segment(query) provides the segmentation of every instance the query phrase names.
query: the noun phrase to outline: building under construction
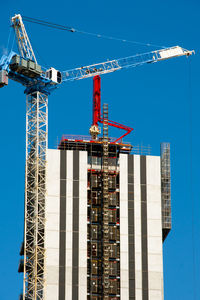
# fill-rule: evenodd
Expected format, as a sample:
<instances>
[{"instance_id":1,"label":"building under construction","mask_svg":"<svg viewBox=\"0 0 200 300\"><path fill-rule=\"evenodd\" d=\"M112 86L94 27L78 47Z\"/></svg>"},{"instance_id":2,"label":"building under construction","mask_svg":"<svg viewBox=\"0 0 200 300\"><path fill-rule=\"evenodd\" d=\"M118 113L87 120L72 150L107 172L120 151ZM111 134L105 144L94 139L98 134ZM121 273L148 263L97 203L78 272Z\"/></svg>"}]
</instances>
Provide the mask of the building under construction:
<instances>
[{"instance_id":1,"label":"building under construction","mask_svg":"<svg viewBox=\"0 0 200 300\"><path fill-rule=\"evenodd\" d=\"M45 247L46 251L44 268L46 281L45 288L45 299L52 300L95 300L99 299L126 300L163 300L163 258L162 243L171 227L170 189L170 153L169 144L162 144L162 152L160 156L131 155L131 145L108 142L105 147L104 141L74 140L63 137L58 150L48 150L47 195L46 204Z\"/></svg>"},{"instance_id":2,"label":"building under construction","mask_svg":"<svg viewBox=\"0 0 200 300\"><path fill-rule=\"evenodd\" d=\"M3 55L0 60L0 88L8 85L9 78L25 86L26 102L26 156L25 189L24 240L20 252L21 258L18 271L23 273L23 292L20 296L20 300L131 300L163 300L163 255L162 244L171 229L170 153L170 145L166 143L161 144L161 156L146 155L141 152L136 153L132 145L123 142L122 138L132 131L130 127L108 120L108 107L104 105L103 118L101 114L100 87L100 75L123 69L154 63L176 57L189 56L195 52L176 46L153 51L64 71L59 71L52 67L47 70L38 64L21 16L17 14L10 20L15 33L19 53L11 51L8 55ZM93 121L90 130L91 138L63 136L56 150L47 149L48 141L48 96L62 84L91 77L94 82L93 99ZM108 136L108 125L127 131L121 137L113 140ZM34 22L64 30L62 26L32 18L24 17L27 22ZM103 136L99 137L100 132L99 123L103 124ZM67 28L71 32L75 32L73 28Z\"/></svg>"},{"instance_id":3,"label":"building under construction","mask_svg":"<svg viewBox=\"0 0 200 300\"><path fill-rule=\"evenodd\" d=\"M63 136L57 149L47 149L47 162L46 185L47 195L43 204L45 208L45 218L44 227L39 231L44 244L45 253L38 258L37 273L37 288L42 281L43 287L39 293L41 299L54 300L120 300L163 300L163 255L162 244L171 228L170 160L170 145L166 143L161 144L161 156L133 154L136 150L131 144L113 141L108 135L108 127L107 106L104 105L103 137L95 139L84 137ZM28 296L24 299L33 299L32 271L35 267L27 264L30 268L26 270ZM32 244L31 235L26 235L25 244ZM23 259L18 269L24 271ZM31 206L29 206L27 214L31 215ZM24 244L21 253L23 255ZM32 226L28 223L28 228Z\"/></svg>"},{"instance_id":4,"label":"building under construction","mask_svg":"<svg viewBox=\"0 0 200 300\"><path fill-rule=\"evenodd\" d=\"M57 149L45 149L45 137L42 130L39 136L40 149L35 148L35 139L38 131L31 125L27 130L30 142L30 150L27 156L26 173L25 226L24 242L21 249L21 253L24 257L20 262L19 271L24 272L24 293L20 299L27 300L128 300L163 300L163 258L162 243L165 239L171 227L170 157L170 145L166 143L161 144L161 156L146 155L130 144L123 142L122 138L133 129L108 119L108 105L104 104L103 115L101 119L100 77L96 76L93 80L94 84L93 97L93 121L90 131L91 137L63 136ZM41 109L46 110L46 97L33 93L28 101L27 111L36 111L37 99ZM122 137L115 139L110 138L108 134L109 125L126 130ZM46 126L45 114L41 114L39 125L41 129ZM37 114L30 113L29 124L35 124ZM100 130L99 123L103 123L103 135L99 138ZM42 164L37 164L37 155L41 158Z\"/></svg>"}]
</instances>

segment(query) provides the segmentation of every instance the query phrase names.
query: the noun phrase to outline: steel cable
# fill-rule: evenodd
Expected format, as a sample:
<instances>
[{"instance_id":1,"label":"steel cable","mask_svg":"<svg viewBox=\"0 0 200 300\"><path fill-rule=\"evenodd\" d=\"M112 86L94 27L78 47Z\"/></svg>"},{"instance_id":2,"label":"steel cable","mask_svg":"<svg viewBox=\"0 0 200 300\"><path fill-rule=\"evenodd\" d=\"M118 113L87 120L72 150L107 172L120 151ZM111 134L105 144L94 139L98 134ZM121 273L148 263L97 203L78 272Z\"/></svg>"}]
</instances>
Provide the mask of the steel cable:
<instances>
[{"instance_id":1,"label":"steel cable","mask_svg":"<svg viewBox=\"0 0 200 300\"><path fill-rule=\"evenodd\" d=\"M33 23L44 26L50 27L56 29L62 30L70 32L75 32L86 35L93 36L93 37L105 39L118 41L126 43L130 43L132 44L150 47L159 47L164 49L168 47L164 46L163 46L150 43L146 43L130 40L114 37L100 34L88 32L73 28L73 27L66 26L54 23L41 20L24 16L22 16L24 21L30 22Z\"/></svg>"}]
</instances>

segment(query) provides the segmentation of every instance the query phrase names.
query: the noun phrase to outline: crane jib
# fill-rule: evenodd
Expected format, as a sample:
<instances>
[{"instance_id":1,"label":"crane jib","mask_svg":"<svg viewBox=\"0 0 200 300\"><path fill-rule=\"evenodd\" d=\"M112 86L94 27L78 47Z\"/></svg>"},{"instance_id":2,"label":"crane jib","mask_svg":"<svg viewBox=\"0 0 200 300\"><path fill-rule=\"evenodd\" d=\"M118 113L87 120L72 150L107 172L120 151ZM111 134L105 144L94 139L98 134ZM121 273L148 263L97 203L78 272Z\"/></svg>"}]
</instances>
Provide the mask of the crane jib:
<instances>
[{"instance_id":1,"label":"crane jib","mask_svg":"<svg viewBox=\"0 0 200 300\"><path fill-rule=\"evenodd\" d=\"M7 56L3 56L0 61L0 70L6 70L1 76L0 83L1 87L8 84L6 79L5 81L5 76L26 86L26 88L33 90L39 88L39 90L49 94L63 82L78 80L105 74L113 72L122 69L131 68L145 64L148 64L180 56L188 56L195 52L193 51L189 51L179 46L175 46L146 53L138 54L124 58L116 59L73 69L61 72L53 68L46 70L36 63L37 61L24 25L22 19L21 15L15 15L12 19L12 25L15 31L18 48L19 48L20 56L13 52L12 52Z\"/></svg>"},{"instance_id":2,"label":"crane jib","mask_svg":"<svg viewBox=\"0 0 200 300\"><path fill-rule=\"evenodd\" d=\"M108 61L101 63L83 67L77 68L63 72L62 73L63 82L70 81L92 77L96 75L100 75L108 73L113 72L120 69L134 67L148 63L152 63L172 58L182 56L187 56L192 55L195 51L191 51L181 48L179 45L174 47L153 51L148 53L140 54L124 58Z\"/></svg>"}]
</instances>

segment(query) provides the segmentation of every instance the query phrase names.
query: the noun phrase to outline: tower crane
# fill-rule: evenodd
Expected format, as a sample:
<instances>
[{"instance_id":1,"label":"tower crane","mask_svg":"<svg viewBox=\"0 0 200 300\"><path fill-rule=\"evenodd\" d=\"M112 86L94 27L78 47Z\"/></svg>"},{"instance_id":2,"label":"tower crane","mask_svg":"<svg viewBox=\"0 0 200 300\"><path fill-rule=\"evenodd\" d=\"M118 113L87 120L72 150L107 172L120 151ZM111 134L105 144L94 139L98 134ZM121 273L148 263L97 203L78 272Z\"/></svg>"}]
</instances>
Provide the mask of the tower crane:
<instances>
[{"instance_id":1,"label":"tower crane","mask_svg":"<svg viewBox=\"0 0 200 300\"><path fill-rule=\"evenodd\" d=\"M3 55L0 60L0 87L7 86L9 78L21 84L25 87L26 101L26 160L25 183L25 216L24 239L24 270L23 293L23 300L43 300L45 282L44 273L45 243L44 239L45 221L46 174L47 152L48 122L48 96L63 83L76 80L97 76L94 80L94 84L96 88L94 98L94 114L93 123L90 131L94 139L99 132L98 123L103 121L100 115L100 80L99 76L108 73L127 68L131 68L145 64L153 63L172 58L182 56L190 56L195 51L190 51L178 46L167 48L146 53L108 61L65 71L59 71L52 67L46 70L38 64L23 22L21 15L17 14L10 20L15 32L19 53L11 52L7 55ZM106 284L104 281L104 299L108 299ZM124 128L127 132L132 129L128 128ZM119 128L121 124L114 122ZM103 276L106 282L106 273Z\"/></svg>"}]
</instances>

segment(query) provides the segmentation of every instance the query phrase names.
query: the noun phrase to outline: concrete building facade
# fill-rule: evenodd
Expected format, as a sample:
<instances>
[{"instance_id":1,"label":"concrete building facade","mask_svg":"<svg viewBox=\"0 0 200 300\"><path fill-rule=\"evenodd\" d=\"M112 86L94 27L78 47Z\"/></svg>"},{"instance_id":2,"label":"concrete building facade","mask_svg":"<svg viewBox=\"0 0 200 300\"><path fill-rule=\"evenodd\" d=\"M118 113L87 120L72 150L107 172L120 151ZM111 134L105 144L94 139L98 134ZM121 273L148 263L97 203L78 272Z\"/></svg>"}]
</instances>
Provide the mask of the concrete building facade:
<instances>
[{"instance_id":1,"label":"concrete building facade","mask_svg":"<svg viewBox=\"0 0 200 300\"><path fill-rule=\"evenodd\" d=\"M62 150L48 150L47 183L46 213L45 246L46 251L44 264L46 277L45 282L45 300L90 300L104 299L102 295L102 285L101 270L102 266L101 251L101 206L98 206L98 197L101 197L101 180L98 184L101 172L101 156L92 155L87 149L75 150L72 146ZM134 300L163 300L163 257L162 242L171 228L170 180L163 181L163 156L135 155L119 150L116 156L112 156L109 164L110 176L109 182L115 182L110 184L110 259L109 299ZM168 227L164 228L166 224L162 219L168 220ZM164 203L162 194L166 196ZM169 166L169 154L167 160Z\"/></svg>"}]
</instances>

